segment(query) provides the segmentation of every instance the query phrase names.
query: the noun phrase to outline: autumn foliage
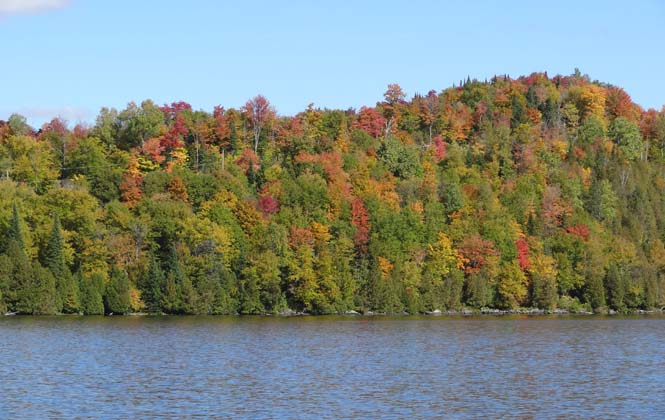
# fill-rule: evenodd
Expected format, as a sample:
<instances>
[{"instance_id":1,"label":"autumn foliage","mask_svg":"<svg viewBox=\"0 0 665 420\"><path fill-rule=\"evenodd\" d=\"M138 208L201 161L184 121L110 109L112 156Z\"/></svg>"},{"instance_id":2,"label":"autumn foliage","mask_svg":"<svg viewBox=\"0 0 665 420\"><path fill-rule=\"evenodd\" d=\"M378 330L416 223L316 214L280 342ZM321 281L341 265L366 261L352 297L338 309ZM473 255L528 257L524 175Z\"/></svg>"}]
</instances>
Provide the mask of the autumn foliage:
<instances>
[{"instance_id":1,"label":"autumn foliage","mask_svg":"<svg viewBox=\"0 0 665 420\"><path fill-rule=\"evenodd\" d=\"M239 109L217 106L208 112L179 101L159 106L149 100L119 110L103 108L93 124L73 126L56 117L37 129L16 113L0 125L0 309L24 313L80 312L94 314L143 311L188 314L280 313L289 309L313 313L337 313L351 310L389 312L531 307L591 311L650 309L665 306L665 128L665 109L642 109L623 89L594 81L577 71L568 76L537 73L515 79L503 74L484 81L468 79L446 89L409 96L399 84L390 84L375 103L355 109L327 109L311 104L295 115L279 115L266 97L257 94Z\"/></svg>"}]
</instances>

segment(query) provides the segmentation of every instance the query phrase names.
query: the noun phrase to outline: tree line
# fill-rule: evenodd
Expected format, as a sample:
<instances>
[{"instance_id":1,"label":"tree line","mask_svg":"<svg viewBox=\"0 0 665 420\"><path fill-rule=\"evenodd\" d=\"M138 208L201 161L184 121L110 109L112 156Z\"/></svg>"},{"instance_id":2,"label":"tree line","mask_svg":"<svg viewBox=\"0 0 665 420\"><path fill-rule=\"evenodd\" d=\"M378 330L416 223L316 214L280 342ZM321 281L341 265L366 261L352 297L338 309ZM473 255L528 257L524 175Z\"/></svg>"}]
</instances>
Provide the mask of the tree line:
<instances>
[{"instance_id":1,"label":"tree line","mask_svg":"<svg viewBox=\"0 0 665 420\"><path fill-rule=\"evenodd\" d=\"M509 309L524 307L599 311L661 308L665 301L665 110L641 109L622 88L598 82L577 71L573 75L551 77L542 72L515 79L501 75L484 82L467 79L456 86L407 98L399 84L389 85L380 103L355 110L322 109L311 105L295 116L281 116L261 94L239 109L215 107L212 112L194 110L185 101L159 106L148 100L121 110L102 108L93 126L70 125L58 117L35 130L17 113L0 123L0 310L28 314L80 313L259 314L292 310L318 314L354 310L393 313L487 307Z\"/></svg>"}]
</instances>

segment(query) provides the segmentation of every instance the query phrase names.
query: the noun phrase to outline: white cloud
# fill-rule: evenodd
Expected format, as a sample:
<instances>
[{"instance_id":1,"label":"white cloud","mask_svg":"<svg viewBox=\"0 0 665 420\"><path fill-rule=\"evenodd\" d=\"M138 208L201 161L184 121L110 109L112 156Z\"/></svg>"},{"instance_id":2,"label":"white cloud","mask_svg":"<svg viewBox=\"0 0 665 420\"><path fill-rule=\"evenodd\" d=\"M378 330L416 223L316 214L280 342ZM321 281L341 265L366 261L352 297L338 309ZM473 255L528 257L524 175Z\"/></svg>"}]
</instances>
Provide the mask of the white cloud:
<instances>
[{"instance_id":1,"label":"white cloud","mask_svg":"<svg viewBox=\"0 0 665 420\"><path fill-rule=\"evenodd\" d=\"M34 13L63 8L70 4L70 0L0 0L0 15L22 14L27 13Z\"/></svg>"}]
</instances>

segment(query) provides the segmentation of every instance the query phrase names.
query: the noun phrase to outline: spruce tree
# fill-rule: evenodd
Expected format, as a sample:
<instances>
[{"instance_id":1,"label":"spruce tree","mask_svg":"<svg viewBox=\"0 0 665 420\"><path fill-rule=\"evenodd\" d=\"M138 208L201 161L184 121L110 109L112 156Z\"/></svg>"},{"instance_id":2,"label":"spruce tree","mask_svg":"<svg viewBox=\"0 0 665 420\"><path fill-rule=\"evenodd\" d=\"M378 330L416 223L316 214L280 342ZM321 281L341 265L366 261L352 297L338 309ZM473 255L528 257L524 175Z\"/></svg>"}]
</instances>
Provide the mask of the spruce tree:
<instances>
[{"instance_id":1,"label":"spruce tree","mask_svg":"<svg viewBox=\"0 0 665 420\"><path fill-rule=\"evenodd\" d=\"M46 247L42 255L42 265L51 272L55 280L56 292L56 305L61 312L71 313L79 312L79 293L78 286L74 280L65 262L64 253L64 245L58 213L54 214L52 230Z\"/></svg>"},{"instance_id":2,"label":"spruce tree","mask_svg":"<svg viewBox=\"0 0 665 420\"><path fill-rule=\"evenodd\" d=\"M57 306L55 280L51 272L36 261L33 263L32 276L32 287L29 289L32 296L30 301L31 311L23 311L38 315L49 315L56 314L59 309Z\"/></svg>"},{"instance_id":3,"label":"spruce tree","mask_svg":"<svg viewBox=\"0 0 665 420\"><path fill-rule=\"evenodd\" d=\"M104 299L103 297L105 313L126 314L130 309L129 282L126 273L114 266L111 270L110 274L110 278L105 290Z\"/></svg>"},{"instance_id":4,"label":"spruce tree","mask_svg":"<svg viewBox=\"0 0 665 420\"><path fill-rule=\"evenodd\" d=\"M20 217L16 203L15 201L13 204L13 211L8 233L8 238L10 242L15 241L21 249L25 250L25 244L20 221Z\"/></svg>"},{"instance_id":5,"label":"spruce tree","mask_svg":"<svg viewBox=\"0 0 665 420\"><path fill-rule=\"evenodd\" d=\"M63 250L63 241L59 217L56 212L53 218L53 225L50 236L43 254L42 261L44 267L48 268L56 278L62 278L66 269Z\"/></svg>"},{"instance_id":6,"label":"spruce tree","mask_svg":"<svg viewBox=\"0 0 665 420\"><path fill-rule=\"evenodd\" d=\"M22 313L32 313L34 296L32 270L32 265L25 251L16 240L10 240L6 254L11 264L10 274L8 280L6 299L10 310Z\"/></svg>"},{"instance_id":7,"label":"spruce tree","mask_svg":"<svg viewBox=\"0 0 665 420\"><path fill-rule=\"evenodd\" d=\"M168 257L165 263L165 267L167 271L165 281L163 285L161 297L161 308L167 313L180 313L182 306L180 288L184 274L178 260L177 249L171 245Z\"/></svg>"},{"instance_id":8,"label":"spruce tree","mask_svg":"<svg viewBox=\"0 0 665 420\"><path fill-rule=\"evenodd\" d=\"M7 304L9 301L9 296L14 292L10 289L11 283L13 280L13 263L9 257L5 254L0 254L0 296L0 309L2 309L1 313L7 312L8 308Z\"/></svg>"},{"instance_id":9,"label":"spruce tree","mask_svg":"<svg viewBox=\"0 0 665 420\"><path fill-rule=\"evenodd\" d=\"M87 315L104 315L104 305L101 291L103 287L103 278L98 274L93 275L91 278L85 278L79 271L74 277L80 291L80 308L83 313Z\"/></svg>"},{"instance_id":10,"label":"spruce tree","mask_svg":"<svg viewBox=\"0 0 665 420\"><path fill-rule=\"evenodd\" d=\"M165 283L165 276L158 259L153 253L150 257L150 261L146 274L143 287L143 300L146 306L146 309L151 312L157 312L161 310L161 301L162 289Z\"/></svg>"}]
</instances>

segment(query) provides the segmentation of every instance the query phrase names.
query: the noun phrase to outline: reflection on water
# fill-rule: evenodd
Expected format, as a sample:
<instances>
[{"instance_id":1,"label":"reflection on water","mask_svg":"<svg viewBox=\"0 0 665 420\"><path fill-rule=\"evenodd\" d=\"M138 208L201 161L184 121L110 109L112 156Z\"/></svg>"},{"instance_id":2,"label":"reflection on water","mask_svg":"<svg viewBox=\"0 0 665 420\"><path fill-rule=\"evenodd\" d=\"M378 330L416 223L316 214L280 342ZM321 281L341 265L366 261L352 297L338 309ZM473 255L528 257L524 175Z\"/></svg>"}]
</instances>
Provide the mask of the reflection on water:
<instances>
[{"instance_id":1,"label":"reflection on water","mask_svg":"<svg viewBox=\"0 0 665 420\"><path fill-rule=\"evenodd\" d=\"M507 417L534 418L644 418L665 414L665 318L569 317L444 318L406 317L398 318L334 317L272 318L248 317L52 317L0 318L0 417L5 418L348 418L420 418L436 416L448 418Z\"/></svg>"}]
</instances>

